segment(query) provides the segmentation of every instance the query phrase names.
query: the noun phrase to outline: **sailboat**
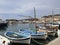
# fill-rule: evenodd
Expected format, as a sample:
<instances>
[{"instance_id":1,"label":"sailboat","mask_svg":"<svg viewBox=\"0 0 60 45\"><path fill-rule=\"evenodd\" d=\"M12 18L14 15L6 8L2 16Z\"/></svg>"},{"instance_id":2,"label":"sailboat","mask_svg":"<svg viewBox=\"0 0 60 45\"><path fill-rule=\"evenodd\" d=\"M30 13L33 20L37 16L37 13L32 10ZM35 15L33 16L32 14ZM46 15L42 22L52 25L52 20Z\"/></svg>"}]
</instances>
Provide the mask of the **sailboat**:
<instances>
[{"instance_id":1,"label":"sailboat","mask_svg":"<svg viewBox=\"0 0 60 45\"><path fill-rule=\"evenodd\" d=\"M48 35L49 35L53 36L58 37L58 25L55 25L54 22L54 17L53 13L54 13L52 9L52 24L49 25L49 27L51 27L49 31L48 29Z\"/></svg>"},{"instance_id":2,"label":"sailboat","mask_svg":"<svg viewBox=\"0 0 60 45\"><path fill-rule=\"evenodd\" d=\"M38 29L36 22L36 12L34 7L34 15L35 23L34 21L35 26L35 30L33 32L33 29L27 30L29 29L20 29L19 32L30 33L31 34L31 38L36 39L47 39L47 37L48 37L46 32L44 31L38 31L37 27Z\"/></svg>"}]
</instances>

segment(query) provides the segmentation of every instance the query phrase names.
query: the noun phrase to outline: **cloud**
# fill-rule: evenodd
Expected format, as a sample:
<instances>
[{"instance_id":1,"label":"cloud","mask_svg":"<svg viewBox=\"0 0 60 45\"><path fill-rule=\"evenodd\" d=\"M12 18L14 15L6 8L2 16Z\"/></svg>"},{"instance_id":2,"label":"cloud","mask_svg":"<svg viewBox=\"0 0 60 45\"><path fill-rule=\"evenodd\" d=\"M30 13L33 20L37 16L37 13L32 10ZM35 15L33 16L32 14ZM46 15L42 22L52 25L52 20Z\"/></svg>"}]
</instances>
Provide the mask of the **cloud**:
<instances>
[{"instance_id":1,"label":"cloud","mask_svg":"<svg viewBox=\"0 0 60 45\"><path fill-rule=\"evenodd\" d=\"M11 17L13 17L15 14L15 16L19 14L20 15L28 15L26 16L30 15L33 16L34 15L33 10L34 6L36 9L37 17L42 17L40 16L51 14L51 12L52 8L55 12L56 13L60 13L59 9L60 11L60 7L59 3L60 5L60 0L0 0L0 15L2 17L6 18L4 17L10 17L5 15L5 14L12 15ZM4 15L2 16L1 15L2 13Z\"/></svg>"}]
</instances>

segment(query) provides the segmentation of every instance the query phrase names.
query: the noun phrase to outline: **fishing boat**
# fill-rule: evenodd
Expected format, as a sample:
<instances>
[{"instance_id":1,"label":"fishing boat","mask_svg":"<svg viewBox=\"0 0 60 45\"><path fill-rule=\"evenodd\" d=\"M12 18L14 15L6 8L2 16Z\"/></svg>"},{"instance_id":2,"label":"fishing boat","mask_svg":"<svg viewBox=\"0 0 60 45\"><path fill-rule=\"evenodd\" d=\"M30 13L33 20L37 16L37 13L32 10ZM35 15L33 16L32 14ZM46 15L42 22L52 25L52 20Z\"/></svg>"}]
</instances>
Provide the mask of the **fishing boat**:
<instances>
[{"instance_id":1,"label":"fishing boat","mask_svg":"<svg viewBox=\"0 0 60 45\"><path fill-rule=\"evenodd\" d=\"M59 22L58 33L59 38L60 36L60 24Z\"/></svg>"},{"instance_id":2,"label":"fishing boat","mask_svg":"<svg viewBox=\"0 0 60 45\"><path fill-rule=\"evenodd\" d=\"M47 26L46 24L46 28L48 29L48 36L51 36L58 37L58 30L59 24L55 22L54 21L54 14L53 16L54 12L52 9L52 14L51 19L52 17L52 22L50 24L49 22Z\"/></svg>"},{"instance_id":3,"label":"fishing boat","mask_svg":"<svg viewBox=\"0 0 60 45\"><path fill-rule=\"evenodd\" d=\"M46 39L47 37L47 33L44 31L39 32L41 31L37 31L38 29L37 30L38 27L36 21L37 17L36 19L36 12L34 7L34 27L36 29L32 29L33 27L31 29L30 27L32 26L29 25L30 30L28 29L21 29L18 31L26 33L30 33L32 38L37 39ZM32 24L32 21L31 22Z\"/></svg>"},{"instance_id":4,"label":"fishing boat","mask_svg":"<svg viewBox=\"0 0 60 45\"><path fill-rule=\"evenodd\" d=\"M44 31L39 31L41 32L37 31L37 33L31 30L24 29L20 29L19 32L30 33L31 34L31 38L34 39L47 39L47 33Z\"/></svg>"},{"instance_id":5,"label":"fishing boat","mask_svg":"<svg viewBox=\"0 0 60 45\"><path fill-rule=\"evenodd\" d=\"M60 38L60 30L58 28L58 35Z\"/></svg>"},{"instance_id":6,"label":"fishing boat","mask_svg":"<svg viewBox=\"0 0 60 45\"><path fill-rule=\"evenodd\" d=\"M48 25L50 26L46 26L48 30L48 36L49 35L53 36L58 37L58 25ZM49 28L50 29L48 29L48 28Z\"/></svg>"},{"instance_id":7,"label":"fishing boat","mask_svg":"<svg viewBox=\"0 0 60 45\"><path fill-rule=\"evenodd\" d=\"M9 31L4 34L12 43L16 43L25 44L30 44L31 36L31 35L26 33L20 32L15 32Z\"/></svg>"},{"instance_id":8,"label":"fishing boat","mask_svg":"<svg viewBox=\"0 0 60 45\"><path fill-rule=\"evenodd\" d=\"M0 21L0 28L7 27L8 26L8 22L1 20Z\"/></svg>"},{"instance_id":9,"label":"fishing boat","mask_svg":"<svg viewBox=\"0 0 60 45\"><path fill-rule=\"evenodd\" d=\"M9 45L10 44L10 40L9 40L3 36L0 35L0 45Z\"/></svg>"}]
</instances>

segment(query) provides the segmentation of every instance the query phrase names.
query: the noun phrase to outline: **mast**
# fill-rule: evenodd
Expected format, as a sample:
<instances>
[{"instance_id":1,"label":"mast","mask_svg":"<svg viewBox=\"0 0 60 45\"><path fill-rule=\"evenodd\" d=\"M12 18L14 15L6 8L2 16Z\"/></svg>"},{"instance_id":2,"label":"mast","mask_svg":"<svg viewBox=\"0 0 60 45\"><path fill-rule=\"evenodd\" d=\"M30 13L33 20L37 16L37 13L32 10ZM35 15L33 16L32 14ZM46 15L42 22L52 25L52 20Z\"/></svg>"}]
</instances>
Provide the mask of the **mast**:
<instances>
[{"instance_id":1,"label":"mast","mask_svg":"<svg viewBox=\"0 0 60 45\"><path fill-rule=\"evenodd\" d=\"M54 14L53 16L54 12L52 9L52 25L53 25L54 22ZM53 30L53 26L52 27L52 31Z\"/></svg>"},{"instance_id":2,"label":"mast","mask_svg":"<svg viewBox=\"0 0 60 45\"><path fill-rule=\"evenodd\" d=\"M54 14L53 16L54 12L52 9L52 20L53 18L52 23L54 23Z\"/></svg>"},{"instance_id":3,"label":"mast","mask_svg":"<svg viewBox=\"0 0 60 45\"><path fill-rule=\"evenodd\" d=\"M45 20L44 25L45 28L46 26L46 17L47 19L46 15L44 19Z\"/></svg>"},{"instance_id":4,"label":"mast","mask_svg":"<svg viewBox=\"0 0 60 45\"><path fill-rule=\"evenodd\" d=\"M34 7L34 15L35 23L36 35L37 33L37 28L36 17L36 11Z\"/></svg>"},{"instance_id":5,"label":"mast","mask_svg":"<svg viewBox=\"0 0 60 45\"><path fill-rule=\"evenodd\" d=\"M34 7L34 18L36 18L36 11ZM36 21L36 20L35 19L35 21Z\"/></svg>"}]
</instances>

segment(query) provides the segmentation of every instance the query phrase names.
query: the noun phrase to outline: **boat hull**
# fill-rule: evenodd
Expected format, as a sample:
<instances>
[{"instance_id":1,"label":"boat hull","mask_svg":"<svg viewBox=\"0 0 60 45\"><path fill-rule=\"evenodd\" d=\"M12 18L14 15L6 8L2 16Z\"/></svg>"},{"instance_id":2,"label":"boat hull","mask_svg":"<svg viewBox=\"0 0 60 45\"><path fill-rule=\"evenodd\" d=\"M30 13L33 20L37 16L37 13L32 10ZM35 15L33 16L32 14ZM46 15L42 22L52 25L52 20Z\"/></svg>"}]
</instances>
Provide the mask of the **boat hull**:
<instances>
[{"instance_id":1,"label":"boat hull","mask_svg":"<svg viewBox=\"0 0 60 45\"><path fill-rule=\"evenodd\" d=\"M28 44L29 45L31 40L31 38L27 38L27 39L15 40L9 40L13 43L17 43L24 44Z\"/></svg>"},{"instance_id":2,"label":"boat hull","mask_svg":"<svg viewBox=\"0 0 60 45\"><path fill-rule=\"evenodd\" d=\"M55 32L52 31L48 31L48 36L55 36Z\"/></svg>"},{"instance_id":3,"label":"boat hull","mask_svg":"<svg viewBox=\"0 0 60 45\"><path fill-rule=\"evenodd\" d=\"M8 25L8 23L0 23L0 27L4 27Z\"/></svg>"},{"instance_id":4,"label":"boat hull","mask_svg":"<svg viewBox=\"0 0 60 45\"><path fill-rule=\"evenodd\" d=\"M60 30L58 30L58 35L60 38Z\"/></svg>"},{"instance_id":5,"label":"boat hull","mask_svg":"<svg viewBox=\"0 0 60 45\"><path fill-rule=\"evenodd\" d=\"M48 37L46 32L42 33L44 32L38 32L37 31L37 35L36 32L35 32L28 30L19 30L19 32L30 33L31 34L31 38L36 39L47 39L47 37Z\"/></svg>"},{"instance_id":6,"label":"boat hull","mask_svg":"<svg viewBox=\"0 0 60 45\"><path fill-rule=\"evenodd\" d=\"M0 44L3 45L9 45L10 44L10 40L9 40L3 36L0 35Z\"/></svg>"},{"instance_id":7,"label":"boat hull","mask_svg":"<svg viewBox=\"0 0 60 45\"><path fill-rule=\"evenodd\" d=\"M8 32L4 34L10 41L10 42L15 43L26 44L30 44L31 39L31 35L26 33L20 32L21 33L17 32ZM7 34L10 33L12 34ZM10 36L9 37L9 35L10 35ZM23 37L20 37L21 36Z\"/></svg>"},{"instance_id":8,"label":"boat hull","mask_svg":"<svg viewBox=\"0 0 60 45\"><path fill-rule=\"evenodd\" d=\"M47 39L47 35L32 35L30 36L34 39Z\"/></svg>"}]
</instances>

